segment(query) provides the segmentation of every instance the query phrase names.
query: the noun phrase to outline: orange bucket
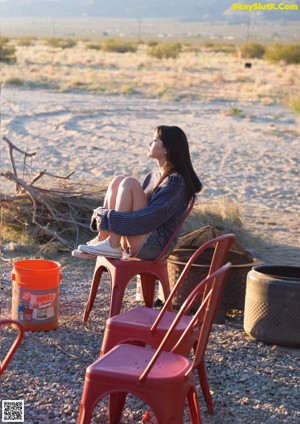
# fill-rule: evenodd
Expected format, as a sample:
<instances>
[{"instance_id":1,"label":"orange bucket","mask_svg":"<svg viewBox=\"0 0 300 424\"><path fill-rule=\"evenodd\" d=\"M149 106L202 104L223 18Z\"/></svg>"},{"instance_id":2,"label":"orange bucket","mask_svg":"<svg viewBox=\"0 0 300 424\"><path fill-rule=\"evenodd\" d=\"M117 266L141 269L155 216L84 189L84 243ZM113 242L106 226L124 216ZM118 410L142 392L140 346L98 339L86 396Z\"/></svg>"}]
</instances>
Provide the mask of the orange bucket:
<instances>
[{"instance_id":1,"label":"orange bucket","mask_svg":"<svg viewBox=\"0 0 300 424\"><path fill-rule=\"evenodd\" d=\"M58 326L59 304L59 284L61 280L61 265L57 262L46 260L26 260L16 261L13 266L12 277L12 319L20 321L23 325L25 330L36 331L44 331L56 329Z\"/></svg>"}]
</instances>

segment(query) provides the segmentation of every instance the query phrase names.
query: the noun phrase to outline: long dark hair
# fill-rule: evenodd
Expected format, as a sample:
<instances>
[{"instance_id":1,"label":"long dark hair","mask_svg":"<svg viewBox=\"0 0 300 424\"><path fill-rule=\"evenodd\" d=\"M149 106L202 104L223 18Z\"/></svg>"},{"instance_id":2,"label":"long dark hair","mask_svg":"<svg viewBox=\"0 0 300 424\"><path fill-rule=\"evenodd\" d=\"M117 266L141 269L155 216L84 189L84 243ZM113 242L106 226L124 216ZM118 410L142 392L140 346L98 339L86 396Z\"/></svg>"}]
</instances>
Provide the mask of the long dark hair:
<instances>
[{"instance_id":1,"label":"long dark hair","mask_svg":"<svg viewBox=\"0 0 300 424\"><path fill-rule=\"evenodd\" d=\"M187 138L183 130L176 126L169 126L161 125L156 128L157 137L162 140L164 146L167 151L167 166L165 171L158 182L157 186L169 175L173 173L178 173L184 178L186 185L187 193L190 199L195 193L200 192L203 187L192 166Z\"/></svg>"}]
</instances>

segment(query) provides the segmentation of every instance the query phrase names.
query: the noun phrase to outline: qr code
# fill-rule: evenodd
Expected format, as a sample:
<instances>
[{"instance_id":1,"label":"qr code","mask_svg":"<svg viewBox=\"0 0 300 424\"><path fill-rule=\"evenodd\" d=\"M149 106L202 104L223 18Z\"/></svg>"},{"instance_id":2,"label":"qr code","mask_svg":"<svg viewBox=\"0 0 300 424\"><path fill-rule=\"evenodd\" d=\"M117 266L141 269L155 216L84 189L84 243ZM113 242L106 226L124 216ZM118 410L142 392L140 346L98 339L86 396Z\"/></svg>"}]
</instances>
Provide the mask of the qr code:
<instances>
[{"instance_id":1,"label":"qr code","mask_svg":"<svg viewBox=\"0 0 300 424\"><path fill-rule=\"evenodd\" d=\"M2 422L24 422L24 400L2 400Z\"/></svg>"}]
</instances>

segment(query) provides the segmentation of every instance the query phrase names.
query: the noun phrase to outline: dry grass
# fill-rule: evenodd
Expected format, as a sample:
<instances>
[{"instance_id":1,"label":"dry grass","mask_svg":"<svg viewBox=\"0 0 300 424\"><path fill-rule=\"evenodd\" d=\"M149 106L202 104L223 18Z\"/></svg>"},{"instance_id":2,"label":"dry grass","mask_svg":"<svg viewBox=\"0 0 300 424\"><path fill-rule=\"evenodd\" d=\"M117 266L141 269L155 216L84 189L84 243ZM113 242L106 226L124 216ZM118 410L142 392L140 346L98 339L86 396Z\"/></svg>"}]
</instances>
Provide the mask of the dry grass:
<instances>
[{"instance_id":1,"label":"dry grass","mask_svg":"<svg viewBox=\"0 0 300 424\"><path fill-rule=\"evenodd\" d=\"M195 205L183 228L184 233L190 233L208 225L224 233L234 233L236 237L236 242L243 246L251 247L255 245L260 245L261 241L249 231L244 228L238 205L235 201L230 200L226 197L224 197L199 205Z\"/></svg>"},{"instance_id":2,"label":"dry grass","mask_svg":"<svg viewBox=\"0 0 300 424\"><path fill-rule=\"evenodd\" d=\"M297 65L271 64L263 60L255 59L251 69L244 68L244 61L240 59L236 53L230 52L215 52L206 47L192 48L185 46L177 59L160 59L150 58L147 54L147 45L143 44L138 45L137 52L128 52L122 54L87 48L89 41L80 41L72 48L61 49L49 46L42 40L32 40L30 45L24 46L15 40L17 64L2 64L2 83L35 88L48 88L62 91L87 90L91 92L107 94L132 94L150 98L156 97L166 100L189 100L193 99L209 101L216 99L224 99L231 101L260 101L265 104L283 102L292 93L299 92L300 88Z\"/></svg>"}]
</instances>

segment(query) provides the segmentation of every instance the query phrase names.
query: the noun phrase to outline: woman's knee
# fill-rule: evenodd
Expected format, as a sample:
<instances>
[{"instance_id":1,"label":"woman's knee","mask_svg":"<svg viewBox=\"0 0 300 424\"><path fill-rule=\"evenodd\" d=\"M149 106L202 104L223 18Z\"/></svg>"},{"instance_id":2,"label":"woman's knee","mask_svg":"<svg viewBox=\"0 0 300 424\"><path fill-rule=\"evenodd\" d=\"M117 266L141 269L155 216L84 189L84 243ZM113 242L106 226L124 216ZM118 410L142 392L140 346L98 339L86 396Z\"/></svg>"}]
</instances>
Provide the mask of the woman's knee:
<instances>
[{"instance_id":1,"label":"woman's knee","mask_svg":"<svg viewBox=\"0 0 300 424\"><path fill-rule=\"evenodd\" d=\"M130 198L130 210L132 211L141 209L147 206L148 202L147 198L143 189L140 183L136 178L132 177L127 177L120 183L118 195L120 195L119 200L119 207L122 201L128 203Z\"/></svg>"},{"instance_id":2,"label":"woman's knee","mask_svg":"<svg viewBox=\"0 0 300 424\"><path fill-rule=\"evenodd\" d=\"M120 185L122 181L125 177L121 176L115 176L110 182L107 189L105 197L103 206L107 208L113 208L115 207L116 199Z\"/></svg>"},{"instance_id":3,"label":"woman's knee","mask_svg":"<svg viewBox=\"0 0 300 424\"><path fill-rule=\"evenodd\" d=\"M142 187L140 183L136 178L132 177L125 177L120 181L119 186L124 188L124 187L133 189L137 187L141 188L142 190Z\"/></svg>"},{"instance_id":4,"label":"woman's knee","mask_svg":"<svg viewBox=\"0 0 300 424\"><path fill-rule=\"evenodd\" d=\"M108 190L113 191L117 191L121 183L126 177L122 176L115 176L110 182L108 188Z\"/></svg>"}]
</instances>

